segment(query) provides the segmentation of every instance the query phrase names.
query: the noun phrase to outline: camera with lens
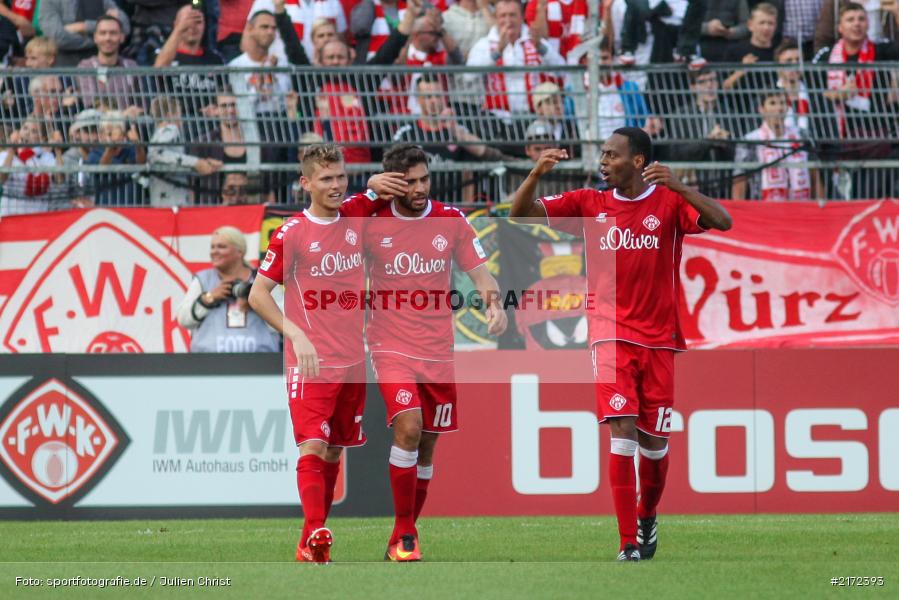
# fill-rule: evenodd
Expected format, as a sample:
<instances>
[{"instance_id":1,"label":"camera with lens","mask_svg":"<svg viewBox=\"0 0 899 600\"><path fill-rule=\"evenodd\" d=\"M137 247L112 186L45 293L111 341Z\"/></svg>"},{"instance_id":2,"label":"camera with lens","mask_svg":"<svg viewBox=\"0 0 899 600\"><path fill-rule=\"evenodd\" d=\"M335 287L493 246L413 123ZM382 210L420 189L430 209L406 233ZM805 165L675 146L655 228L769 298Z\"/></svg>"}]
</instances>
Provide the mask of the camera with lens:
<instances>
[{"instance_id":1,"label":"camera with lens","mask_svg":"<svg viewBox=\"0 0 899 600\"><path fill-rule=\"evenodd\" d=\"M232 282L231 289L231 296L235 299L248 299L253 282L253 280L243 280L237 279Z\"/></svg>"}]
</instances>

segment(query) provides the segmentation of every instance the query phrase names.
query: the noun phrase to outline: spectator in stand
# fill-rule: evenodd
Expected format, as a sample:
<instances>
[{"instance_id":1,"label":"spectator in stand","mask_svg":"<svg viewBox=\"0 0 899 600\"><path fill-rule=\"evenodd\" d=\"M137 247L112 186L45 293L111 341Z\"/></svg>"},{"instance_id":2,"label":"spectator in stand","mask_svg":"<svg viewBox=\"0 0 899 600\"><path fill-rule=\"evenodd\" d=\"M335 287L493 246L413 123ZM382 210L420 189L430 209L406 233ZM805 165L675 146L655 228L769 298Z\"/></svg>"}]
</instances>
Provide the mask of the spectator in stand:
<instances>
[{"instance_id":1,"label":"spectator in stand","mask_svg":"<svg viewBox=\"0 0 899 600\"><path fill-rule=\"evenodd\" d=\"M645 40L645 23L649 22L653 37L652 51L650 57L650 64L677 62L685 62L695 69L701 68L706 62L699 53L699 44L704 16L708 0L626 0L627 10L623 18L621 38L622 53L619 60L622 65L629 66L635 64L636 60L635 52L639 44Z\"/></svg>"},{"instance_id":2,"label":"spectator in stand","mask_svg":"<svg viewBox=\"0 0 899 600\"><path fill-rule=\"evenodd\" d=\"M748 64L754 64L758 62L774 62L774 38L777 28L778 12L775 6L767 2L761 2L753 8L747 25L751 35L749 40L739 42L729 47L725 58L725 62ZM747 74L745 70L739 70L732 73L723 83L723 88L727 90L735 89ZM759 82L752 82L747 85L753 86ZM758 89L757 85L752 89Z\"/></svg>"},{"instance_id":3,"label":"spectator in stand","mask_svg":"<svg viewBox=\"0 0 899 600\"><path fill-rule=\"evenodd\" d=\"M99 144L99 127L102 114L95 109L88 109L78 113L69 131L69 139L71 146L64 153L62 159L63 165L68 168L68 197L71 198L72 206L76 208L86 208L94 206L94 189L91 174L78 170L83 165L88 164L88 159L92 150Z\"/></svg>"},{"instance_id":4,"label":"spectator in stand","mask_svg":"<svg viewBox=\"0 0 899 600\"><path fill-rule=\"evenodd\" d=\"M782 28L783 38L796 40L800 47L804 61L810 61L814 54L814 42L815 32L822 6L822 0L783 0L783 10L784 16Z\"/></svg>"},{"instance_id":5,"label":"spectator in stand","mask_svg":"<svg viewBox=\"0 0 899 600\"><path fill-rule=\"evenodd\" d=\"M602 0L602 24L604 37L614 40L614 45L616 60L620 63L623 50L622 32L624 28L624 20L627 13L627 0ZM632 35L638 39L635 50L633 51L634 65L649 65L654 41L651 23L647 20ZM648 79L644 71L638 71L630 74L629 78L633 80L645 89ZM586 56L584 56L584 64L586 64Z\"/></svg>"},{"instance_id":6,"label":"spectator in stand","mask_svg":"<svg viewBox=\"0 0 899 600\"><path fill-rule=\"evenodd\" d=\"M788 38L784 39L775 51L775 61L785 67L778 70L777 87L785 92L788 103L787 113L785 119L787 127L799 130L803 137L807 137L809 130L809 119L810 101L807 87L802 78L803 74L798 68L800 60L800 47L796 41Z\"/></svg>"},{"instance_id":7,"label":"spectator in stand","mask_svg":"<svg viewBox=\"0 0 899 600\"><path fill-rule=\"evenodd\" d=\"M459 161L499 161L508 158L498 150L490 146L457 122L453 110L447 103L447 91L444 86L444 77L431 73L422 75L416 82L415 92L421 109L419 118L414 122L399 128L393 138L393 142L406 142L420 144L428 155L442 160Z\"/></svg>"},{"instance_id":8,"label":"spectator in stand","mask_svg":"<svg viewBox=\"0 0 899 600\"><path fill-rule=\"evenodd\" d=\"M745 39L749 34L747 23L750 15L747 0L716 0L708 3L702 25L702 34L700 42L703 58L711 62L724 62L729 54L729 48L737 41Z\"/></svg>"},{"instance_id":9,"label":"spectator in stand","mask_svg":"<svg viewBox=\"0 0 899 600\"><path fill-rule=\"evenodd\" d=\"M868 36L868 16L864 6L856 3L847 3L840 8L838 29L840 37L833 47L822 48L815 57L815 63L829 64L835 67L827 72L824 96L822 111L833 117L820 120L818 136L850 140L839 149L842 160L888 158L896 149L889 141L897 139L897 100L892 91L891 73L885 69L865 69L860 65L899 60L899 43L892 41L874 43ZM870 198L891 197L896 193L891 172L872 169L854 169L851 174L851 198Z\"/></svg>"},{"instance_id":10,"label":"spectator in stand","mask_svg":"<svg viewBox=\"0 0 899 600\"><path fill-rule=\"evenodd\" d=\"M94 165L143 165L146 161L146 148L142 145L137 128L134 124L128 125L125 115L118 111L109 111L102 115L99 126L99 140L101 145L93 148L88 155L87 164ZM96 173L93 178L96 194L96 205L129 206L135 204L136 192L131 173Z\"/></svg>"},{"instance_id":11,"label":"spectator in stand","mask_svg":"<svg viewBox=\"0 0 899 600\"><path fill-rule=\"evenodd\" d=\"M549 125L542 120L536 120L529 125L525 134L525 142L526 140L525 152L528 158L535 162L539 159L540 154L545 150L558 148L559 146Z\"/></svg>"},{"instance_id":12,"label":"spectator in stand","mask_svg":"<svg viewBox=\"0 0 899 600\"><path fill-rule=\"evenodd\" d=\"M569 52L580 43L584 33L587 14L587 4L585 0L527 0L525 11L525 20L535 37L545 40L561 56L567 59Z\"/></svg>"},{"instance_id":13,"label":"spectator in stand","mask_svg":"<svg viewBox=\"0 0 899 600\"><path fill-rule=\"evenodd\" d=\"M239 67L255 67L264 69L287 66L287 60L284 55L271 52L277 34L275 15L271 12L263 10L251 15L241 43L245 52L230 62L228 66ZM253 95L256 114L279 114L284 112L284 95L291 91L290 77L283 73L273 73L249 72L231 74L231 86L238 97L249 94Z\"/></svg>"},{"instance_id":14,"label":"spectator in stand","mask_svg":"<svg viewBox=\"0 0 899 600\"><path fill-rule=\"evenodd\" d=\"M0 17L9 21L15 28L22 40L27 40L36 36L36 31L32 22L36 6L38 0L16 0L8 7L4 2L0 2Z\"/></svg>"},{"instance_id":15,"label":"spectator in stand","mask_svg":"<svg viewBox=\"0 0 899 600\"><path fill-rule=\"evenodd\" d=\"M813 176L809 169L790 164L808 162L808 153L801 149L801 134L799 130L786 124L788 101L782 90L769 90L759 96L758 111L762 118L762 126L744 136L743 140L748 143L737 146L736 163L761 163L767 166L748 177L739 169L734 172L735 178L732 185L731 198L735 200L756 199L767 201L806 200L823 197L823 189L817 174Z\"/></svg>"},{"instance_id":16,"label":"spectator in stand","mask_svg":"<svg viewBox=\"0 0 899 600\"><path fill-rule=\"evenodd\" d=\"M0 198L0 217L15 214L30 214L50 210L54 200L61 200L65 179L62 173L52 175L35 171L41 167L62 165L62 148L57 145L52 151L42 146L48 141L59 145L63 140L60 132L54 132L51 138L46 137L43 121L29 116L18 131L11 133L8 140L9 146L0 152L0 167L30 167L29 172L0 173L0 184L2 191Z\"/></svg>"},{"instance_id":17,"label":"spectator in stand","mask_svg":"<svg viewBox=\"0 0 899 600\"><path fill-rule=\"evenodd\" d=\"M895 0L866 0L860 3L866 12L868 27L867 38L875 43L888 40L899 41L899 3ZM814 37L814 48L816 52L825 47L832 47L839 37L839 25L842 8L849 4L855 4L847 0L823 0L821 6Z\"/></svg>"},{"instance_id":18,"label":"spectator in stand","mask_svg":"<svg viewBox=\"0 0 899 600\"><path fill-rule=\"evenodd\" d=\"M342 36L347 30L347 24L345 14L339 0L296 0L295 4L286 4L286 11L292 23L307 56L312 56L314 49L311 34L312 27L315 21L320 18L325 18L334 22L338 33ZM267 11L271 14L275 14L276 3L272 0L256 0L249 11L250 19L260 11ZM280 34L276 33L275 40L271 48L271 53L286 61L287 57L285 43Z\"/></svg>"},{"instance_id":19,"label":"spectator in stand","mask_svg":"<svg viewBox=\"0 0 899 600\"><path fill-rule=\"evenodd\" d=\"M555 140L560 142L560 147L568 151L569 158L577 158L580 154L580 146L577 142L580 138L576 120L569 115L565 115L564 98L562 91L558 85L552 82L544 82L536 87L533 91L532 96L534 107L539 120L545 123L552 133Z\"/></svg>"},{"instance_id":20,"label":"spectator in stand","mask_svg":"<svg viewBox=\"0 0 899 600\"><path fill-rule=\"evenodd\" d=\"M48 137L52 137L57 133L62 136L67 132L79 109L79 102L75 96L67 95L59 77L51 75L33 77L29 83L28 92L33 102L33 109L28 118L37 118L50 133Z\"/></svg>"},{"instance_id":21,"label":"spectator in stand","mask_svg":"<svg viewBox=\"0 0 899 600\"><path fill-rule=\"evenodd\" d=\"M59 52L55 66L64 67L75 66L82 60L94 54L96 47L93 37L98 18L104 14L117 18L122 27L123 33L126 38L130 32L130 21L126 15L113 0L41 0L38 9L40 27L44 34L56 42Z\"/></svg>"},{"instance_id":22,"label":"spectator in stand","mask_svg":"<svg viewBox=\"0 0 899 600\"><path fill-rule=\"evenodd\" d=\"M221 161L208 158L200 158L186 153L183 144L183 135L181 129L181 110L177 99L166 96L159 96L151 102L150 112L157 125L150 141L148 160L151 166L188 167L201 176L208 176L219 171L223 165ZM165 172L151 178L149 183L150 205L156 207L182 206L191 203L192 195L186 173Z\"/></svg>"},{"instance_id":23,"label":"spectator in stand","mask_svg":"<svg viewBox=\"0 0 899 600\"><path fill-rule=\"evenodd\" d=\"M187 292L176 312L180 325L192 331L190 352L278 352L280 348L280 336L267 325L250 307L247 298L257 272L246 262L247 242L240 230L230 226L219 227L211 236L210 261L212 267L196 273L190 283Z\"/></svg>"},{"instance_id":24,"label":"spectator in stand","mask_svg":"<svg viewBox=\"0 0 899 600\"><path fill-rule=\"evenodd\" d=\"M373 58L392 33L396 31L403 19L407 9L405 5L410 4L399 0L361 0L352 10L350 18L350 31L356 42L356 57L355 62L364 64ZM422 2L415 2L412 18L419 16L422 10Z\"/></svg>"},{"instance_id":25,"label":"spectator in stand","mask_svg":"<svg viewBox=\"0 0 899 600\"><path fill-rule=\"evenodd\" d=\"M444 29L442 15L438 10L432 9L423 16L414 20L408 45L400 57L399 61L409 67L421 69L431 66L456 65L464 64L463 56L456 42ZM417 100L417 95L409 92L415 89L415 82L421 76L420 72L413 75L397 75L385 78L382 89L386 88L392 92L392 113L403 113L420 114L420 109Z\"/></svg>"},{"instance_id":26,"label":"spectator in stand","mask_svg":"<svg viewBox=\"0 0 899 600\"><path fill-rule=\"evenodd\" d=\"M129 46L123 51L124 55L137 61L139 65L146 66L153 65L156 55L163 46L165 41L172 33L176 15L183 4L190 4L190 0L124 0L133 7L132 23L133 30Z\"/></svg>"},{"instance_id":27,"label":"spectator in stand","mask_svg":"<svg viewBox=\"0 0 899 600\"><path fill-rule=\"evenodd\" d=\"M467 60L470 50L479 39L486 36L494 23L494 17L491 11L491 2L487 0L460 0L453 4L443 13L444 27L448 34L452 36L457 42L465 60Z\"/></svg>"},{"instance_id":28,"label":"spectator in stand","mask_svg":"<svg viewBox=\"0 0 899 600\"><path fill-rule=\"evenodd\" d=\"M317 56L322 47L328 42L339 39L339 35L336 26L331 20L324 18L319 18L312 24L311 35L313 50L311 57L313 64L317 64Z\"/></svg>"},{"instance_id":29,"label":"spectator in stand","mask_svg":"<svg viewBox=\"0 0 899 600\"><path fill-rule=\"evenodd\" d=\"M101 103L116 110L124 110L126 107L139 104L135 97L137 86L136 78L131 75L113 75L107 73L107 69L124 68L136 68L138 63L130 59L121 57L119 52L124 39L124 35L121 24L115 16L101 15L96 22L93 38L97 51L96 55L83 60L78 64L78 68L92 71L96 70L95 74L80 76L77 79L80 97L85 106L94 107Z\"/></svg>"},{"instance_id":30,"label":"spectator in stand","mask_svg":"<svg viewBox=\"0 0 899 600\"><path fill-rule=\"evenodd\" d=\"M663 134L654 148L660 162L667 160L682 162L731 162L735 153L731 143L733 126L727 122L727 111L720 99L717 75L705 69L688 72L690 92L687 102L671 112L665 113ZM714 197L726 197L730 190L730 184L721 181L720 173L700 170L693 173L683 173L684 177L694 185L698 185L704 194ZM680 140L676 144L666 143L667 139Z\"/></svg>"},{"instance_id":31,"label":"spectator in stand","mask_svg":"<svg viewBox=\"0 0 899 600\"><path fill-rule=\"evenodd\" d=\"M219 66L225 64L218 52L205 46L205 17L203 12L197 9L190 3L179 9L176 15L172 33L156 57L154 65L157 69L172 66L196 67ZM193 140L200 139L207 131L206 124L198 122L194 117L203 116L210 117L214 115L215 103L215 95L220 86L217 75L192 72L185 76L174 75L163 78L161 92L181 98L187 122L187 138Z\"/></svg>"},{"instance_id":32,"label":"spectator in stand","mask_svg":"<svg viewBox=\"0 0 899 600\"><path fill-rule=\"evenodd\" d=\"M600 62L603 68L600 73L598 119L599 117L600 138L604 140L609 138L616 129L623 127L641 127L652 136L658 133L661 126L658 118L650 117L648 107L637 83L623 78L614 68L615 56L611 38L604 38L600 45ZM581 61L586 64L586 54Z\"/></svg>"},{"instance_id":33,"label":"spectator in stand","mask_svg":"<svg viewBox=\"0 0 899 600\"><path fill-rule=\"evenodd\" d=\"M533 40L529 28L525 25L522 6L517 0L499 0L496 5L496 25L489 30L488 35L476 42L469 54L467 64L471 66L490 67L513 66L562 66L565 61L544 39ZM504 117L532 112L532 92L539 84L553 78L545 73L505 73L498 71L486 75L486 86L485 109Z\"/></svg>"},{"instance_id":34,"label":"spectator in stand","mask_svg":"<svg viewBox=\"0 0 899 600\"><path fill-rule=\"evenodd\" d=\"M8 116L9 121L18 122L33 111L33 99L28 91L31 78L27 75L20 75L14 71L10 77L2 81L2 88L0 92L3 96L2 105L3 114ZM34 37L28 41L25 47L25 69L48 69L53 67L56 59L57 51L56 44L51 39L44 37Z\"/></svg>"},{"instance_id":35,"label":"spectator in stand","mask_svg":"<svg viewBox=\"0 0 899 600\"><path fill-rule=\"evenodd\" d=\"M246 26L254 0L220 0L220 15L218 21L217 43L218 49L225 61L229 62L241 54L241 37Z\"/></svg>"},{"instance_id":36,"label":"spectator in stand","mask_svg":"<svg viewBox=\"0 0 899 600\"><path fill-rule=\"evenodd\" d=\"M260 193L263 188L258 178L250 178L245 172L229 172L224 174L221 189L221 201L222 205L234 205L257 204L261 202ZM273 201L274 196L273 192L269 192L269 201Z\"/></svg>"}]
</instances>

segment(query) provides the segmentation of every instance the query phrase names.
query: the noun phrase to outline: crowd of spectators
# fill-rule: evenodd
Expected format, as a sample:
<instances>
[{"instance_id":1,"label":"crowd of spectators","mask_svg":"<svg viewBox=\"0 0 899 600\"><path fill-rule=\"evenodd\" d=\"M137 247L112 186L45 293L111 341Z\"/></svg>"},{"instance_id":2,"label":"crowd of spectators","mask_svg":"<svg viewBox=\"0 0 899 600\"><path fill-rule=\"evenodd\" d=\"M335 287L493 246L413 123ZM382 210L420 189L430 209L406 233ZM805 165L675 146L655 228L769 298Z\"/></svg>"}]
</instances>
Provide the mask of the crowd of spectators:
<instances>
[{"instance_id":1,"label":"crowd of spectators","mask_svg":"<svg viewBox=\"0 0 899 600\"><path fill-rule=\"evenodd\" d=\"M601 0L600 30L589 32L587 0L221 0L195 3L184 0L0 0L0 55L5 66L0 85L0 166L67 166L67 173L1 174L0 214L45 211L56 197L77 206L147 203L152 206L289 201L293 176L283 171L259 169L259 165L296 163L300 145L322 139L344 145L348 163L377 162L381 148L394 141L420 142L434 161L478 162L533 158L541 147L565 147L573 159L580 155L584 123L576 118L574 71L558 72L561 66L584 64L596 42L601 64L599 88L600 136L626 125L642 127L657 140L660 160L765 163L762 170L692 174L693 181L719 197L797 199L828 195L826 176L788 164L817 158L897 158L895 142L808 146L814 138L857 140L896 138L899 83L891 70L853 66L899 59L899 0ZM462 170L437 186L452 201L472 199L471 180ZM368 65L365 78L343 71L271 70L292 65L329 68ZM141 177L111 169L105 173L82 171L83 165L145 165ZM427 70L448 64L483 68L460 77ZM858 194L895 194L890 180L880 189L854 180ZM801 71L798 62L838 65L828 70ZM23 70L78 67L64 75ZM153 75L135 75L135 66L167 70ZM682 66L665 71L639 69L662 63ZM538 68L526 72L497 69L511 66ZM389 65L406 65L410 70L382 70Z\"/></svg>"}]
</instances>

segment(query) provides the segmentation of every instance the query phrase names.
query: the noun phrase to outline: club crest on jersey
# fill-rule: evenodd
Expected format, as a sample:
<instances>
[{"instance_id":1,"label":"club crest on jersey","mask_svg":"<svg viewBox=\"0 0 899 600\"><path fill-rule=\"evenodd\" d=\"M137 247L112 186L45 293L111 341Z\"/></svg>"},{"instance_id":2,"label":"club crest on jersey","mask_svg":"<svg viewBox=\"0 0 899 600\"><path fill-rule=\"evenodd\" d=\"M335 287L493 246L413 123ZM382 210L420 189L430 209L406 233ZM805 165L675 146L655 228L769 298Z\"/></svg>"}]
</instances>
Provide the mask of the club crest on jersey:
<instances>
[{"instance_id":1,"label":"club crest on jersey","mask_svg":"<svg viewBox=\"0 0 899 600\"><path fill-rule=\"evenodd\" d=\"M11 485L37 504L55 505L72 503L90 491L114 464L130 441L118 423L90 393L73 382L68 383L52 378L37 384L28 383L10 397L0 410L0 471Z\"/></svg>"},{"instance_id":2,"label":"club crest on jersey","mask_svg":"<svg viewBox=\"0 0 899 600\"><path fill-rule=\"evenodd\" d=\"M356 245L358 240L358 236L356 232L351 229L347 229L345 236L346 242L354 246Z\"/></svg>"},{"instance_id":3,"label":"club crest on jersey","mask_svg":"<svg viewBox=\"0 0 899 600\"><path fill-rule=\"evenodd\" d=\"M442 253L448 246L448 242L444 236L439 234L432 240L433 247Z\"/></svg>"},{"instance_id":4,"label":"club crest on jersey","mask_svg":"<svg viewBox=\"0 0 899 600\"><path fill-rule=\"evenodd\" d=\"M609 403L614 410L619 411L626 405L627 401L621 394L616 393L610 398Z\"/></svg>"},{"instance_id":5,"label":"club crest on jersey","mask_svg":"<svg viewBox=\"0 0 899 600\"><path fill-rule=\"evenodd\" d=\"M397 403L404 406L409 405L411 401L413 396L411 391L403 389L401 389L397 392L395 400Z\"/></svg>"},{"instance_id":6,"label":"club crest on jersey","mask_svg":"<svg viewBox=\"0 0 899 600\"><path fill-rule=\"evenodd\" d=\"M653 231L659 227L661 223L659 219L653 215L649 215L642 222L645 227L651 231Z\"/></svg>"},{"instance_id":7,"label":"club crest on jersey","mask_svg":"<svg viewBox=\"0 0 899 600\"><path fill-rule=\"evenodd\" d=\"M320 427L320 428L322 432L326 437L330 437L331 433L331 429L327 421L323 421Z\"/></svg>"},{"instance_id":8,"label":"club crest on jersey","mask_svg":"<svg viewBox=\"0 0 899 600\"><path fill-rule=\"evenodd\" d=\"M393 244L392 243L392 237L385 237L380 241L380 246L384 248L391 248Z\"/></svg>"},{"instance_id":9,"label":"club crest on jersey","mask_svg":"<svg viewBox=\"0 0 899 600\"><path fill-rule=\"evenodd\" d=\"M607 213L605 212L601 212L596 216L595 221L599 223L603 223L607 222Z\"/></svg>"},{"instance_id":10,"label":"club crest on jersey","mask_svg":"<svg viewBox=\"0 0 899 600\"><path fill-rule=\"evenodd\" d=\"M309 246L308 252L320 252L321 250L319 241L313 241Z\"/></svg>"}]
</instances>

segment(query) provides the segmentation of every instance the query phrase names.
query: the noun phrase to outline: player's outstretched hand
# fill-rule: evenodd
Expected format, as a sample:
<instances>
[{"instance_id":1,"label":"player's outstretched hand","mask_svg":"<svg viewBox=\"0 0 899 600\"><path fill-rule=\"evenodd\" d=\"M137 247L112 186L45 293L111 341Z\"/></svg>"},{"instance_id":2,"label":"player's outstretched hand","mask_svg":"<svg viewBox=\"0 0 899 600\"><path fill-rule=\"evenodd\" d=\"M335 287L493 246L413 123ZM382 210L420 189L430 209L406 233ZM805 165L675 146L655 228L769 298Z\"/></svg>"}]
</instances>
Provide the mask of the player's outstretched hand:
<instances>
[{"instance_id":1,"label":"player's outstretched hand","mask_svg":"<svg viewBox=\"0 0 899 600\"><path fill-rule=\"evenodd\" d=\"M663 185L676 192L681 192L686 190L686 186L673 173L669 167L656 161L645 168L643 172L644 181L649 184Z\"/></svg>"},{"instance_id":2,"label":"player's outstretched hand","mask_svg":"<svg viewBox=\"0 0 899 600\"><path fill-rule=\"evenodd\" d=\"M387 172L374 175L368 179L368 187L377 193L380 198L387 200L391 200L397 197L404 197L408 189L408 185L405 180L403 173Z\"/></svg>"},{"instance_id":3,"label":"player's outstretched hand","mask_svg":"<svg viewBox=\"0 0 899 600\"><path fill-rule=\"evenodd\" d=\"M506 314L502 307L497 304L492 304L487 307L485 314L487 318L488 329L488 333L492 335L500 335L506 330L508 322Z\"/></svg>"},{"instance_id":4,"label":"player's outstretched hand","mask_svg":"<svg viewBox=\"0 0 899 600\"><path fill-rule=\"evenodd\" d=\"M568 154L566 150L560 149L547 149L542 151L530 174L540 177L551 171L560 161L568 160Z\"/></svg>"},{"instance_id":5,"label":"player's outstretched hand","mask_svg":"<svg viewBox=\"0 0 899 600\"><path fill-rule=\"evenodd\" d=\"M301 374L305 377L318 377L319 373L319 361L316 350L310 340L303 334L299 334L292 337L291 341L297 361L297 365Z\"/></svg>"}]
</instances>

